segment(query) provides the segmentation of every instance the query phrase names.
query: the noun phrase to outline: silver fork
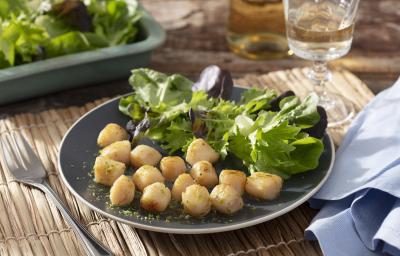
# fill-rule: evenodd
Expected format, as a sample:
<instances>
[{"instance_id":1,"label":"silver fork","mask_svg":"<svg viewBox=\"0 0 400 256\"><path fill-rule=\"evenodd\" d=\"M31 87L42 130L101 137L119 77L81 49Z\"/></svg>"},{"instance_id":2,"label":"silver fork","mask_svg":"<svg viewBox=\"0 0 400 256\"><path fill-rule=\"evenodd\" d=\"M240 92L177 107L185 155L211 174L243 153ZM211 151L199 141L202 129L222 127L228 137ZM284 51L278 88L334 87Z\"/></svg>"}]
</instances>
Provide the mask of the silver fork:
<instances>
[{"instance_id":1,"label":"silver fork","mask_svg":"<svg viewBox=\"0 0 400 256\"><path fill-rule=\"evenodd\" d=\"M58 196L50 186L47 181L46 176L46 172L41 162L35 154L27 142L22 136L15 132L11 132L11 135L5 134L4 140L0 141L3 158L11 173L13 174L17 181L40 189L51 198L64 217L81 240L86 253L89 255L112 255L112 253L105 247L93 236L85 228L79 221L75 219L69 210L65 206Z\"/></svg>"}]
</instances>

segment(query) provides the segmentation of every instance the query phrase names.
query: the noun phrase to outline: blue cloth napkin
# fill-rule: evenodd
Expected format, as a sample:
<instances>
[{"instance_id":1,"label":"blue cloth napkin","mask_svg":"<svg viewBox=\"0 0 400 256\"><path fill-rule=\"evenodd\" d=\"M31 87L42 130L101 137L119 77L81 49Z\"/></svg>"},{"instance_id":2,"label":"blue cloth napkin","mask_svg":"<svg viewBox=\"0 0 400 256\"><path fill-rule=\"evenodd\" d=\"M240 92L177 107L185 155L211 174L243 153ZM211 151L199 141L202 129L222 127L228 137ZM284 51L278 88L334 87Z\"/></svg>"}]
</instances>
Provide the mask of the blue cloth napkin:
<instances>
[{"instance_id":1,"label":"blue cloth napkin","mask_svg":"<svg viewBox=\"0 0 400 256\"><path fill-rule=\"evenodd\" d=\"M318 240L325 256L357 256L382 255L386 253L393 255L400 255L400 78L393 86L376 96L356 118L353 122L338 151L332 173L326 183L310 201L311 207L322 208L305 232L306 238Z\"/></svg>"}]
</instances>

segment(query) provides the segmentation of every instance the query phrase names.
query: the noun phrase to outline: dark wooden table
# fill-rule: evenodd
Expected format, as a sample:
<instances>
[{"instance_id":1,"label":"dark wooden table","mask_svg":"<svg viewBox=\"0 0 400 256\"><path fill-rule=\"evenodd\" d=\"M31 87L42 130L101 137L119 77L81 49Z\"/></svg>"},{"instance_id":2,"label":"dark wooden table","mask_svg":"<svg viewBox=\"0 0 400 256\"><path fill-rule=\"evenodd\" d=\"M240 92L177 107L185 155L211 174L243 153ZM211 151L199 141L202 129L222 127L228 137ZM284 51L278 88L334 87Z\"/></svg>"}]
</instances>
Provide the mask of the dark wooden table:
<instances>
[{"instance_id":1,"label":"dark wooden table","mask_svg":"<svg viewBox=\"0 0 400 256\"><path fill-rule=\"evenodd\" d=\"M165 45L154 52L150 67L168 73L178 72L194 79L203 68L210 64L216 64L230 70L235 78L251 73L259 74L271 71L308 65L310 63L294 57L280 60L256 61L243 59L230 52L225 41L225 27L229 4L229 0L141 0L142 4L151 12L167 31L168 35ZM400 0L361 0L352 49L348 55L331 63L331 68L345 68L359 76L374 92L378 92L392 84L400 74ZM29 111L35 112L50 108L81 104L85 102L106 96L108 97L129 91L130 89L126 79L103 85L89 85L85 88L76 89L22 102L12 104L0 107L0 116Z\"/></svg>"}]
</instances>

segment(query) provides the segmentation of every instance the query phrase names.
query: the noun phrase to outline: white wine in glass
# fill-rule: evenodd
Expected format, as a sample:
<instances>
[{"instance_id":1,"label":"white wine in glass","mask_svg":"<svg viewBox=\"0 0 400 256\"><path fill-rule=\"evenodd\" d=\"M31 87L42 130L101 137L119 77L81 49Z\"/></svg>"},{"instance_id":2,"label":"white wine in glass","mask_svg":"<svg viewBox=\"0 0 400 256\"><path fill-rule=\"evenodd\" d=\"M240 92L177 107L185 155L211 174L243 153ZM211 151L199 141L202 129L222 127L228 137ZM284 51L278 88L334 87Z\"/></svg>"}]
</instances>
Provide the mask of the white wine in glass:
<instances>
[{"instance_id":1,"label":"white wine in glass","mask_svg":"<svg viewBox=\"0 0 400 256\"><path fill-rule=\"evenodd\" d=\"M354 25L354 20L357 7L359 0L284 0L286 25L286 31L290 49L299 57L305 59L315 61L309 75L310 79L316 84L315 89L320 97L319 105L324 107L328 115L329 127L338 126L351 119L354 114L354 108L352 104L336 94L326 91L324 85L331 79L331 74L327 68L327 61L333 60L341 57L347 54L351 47Z\"/></svg>"}]
</instances>

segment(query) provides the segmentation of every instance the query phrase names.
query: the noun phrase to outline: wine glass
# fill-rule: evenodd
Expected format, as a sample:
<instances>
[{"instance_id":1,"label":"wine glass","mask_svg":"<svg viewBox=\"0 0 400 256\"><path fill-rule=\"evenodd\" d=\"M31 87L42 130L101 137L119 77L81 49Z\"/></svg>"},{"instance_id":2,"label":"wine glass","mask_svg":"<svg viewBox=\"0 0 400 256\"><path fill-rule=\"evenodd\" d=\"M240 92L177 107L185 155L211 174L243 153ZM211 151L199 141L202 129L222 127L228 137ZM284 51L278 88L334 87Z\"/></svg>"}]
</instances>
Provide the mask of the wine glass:
<instances>
[{"instance_id":1,"label":"wine glass","mask_svg":"<svg viewBox=\"0 0 400 256\"><path fill-rule=\"evenodd\" d=\"M325 108L328 116L328 127L338 126L351 119L354 114L354 107L352 103L339 95L326 90L325 85L331 78L331 74L327 67L327 62L341 57L347 54L351 47L354 25L356 11L358 6L359 0L283 0L284 6L286 26L286 33L290 49L299 57L313 61L313 65L308 76L315 84L314 88L320 98L319 105Z\"/></svg>"}]
</instances>

